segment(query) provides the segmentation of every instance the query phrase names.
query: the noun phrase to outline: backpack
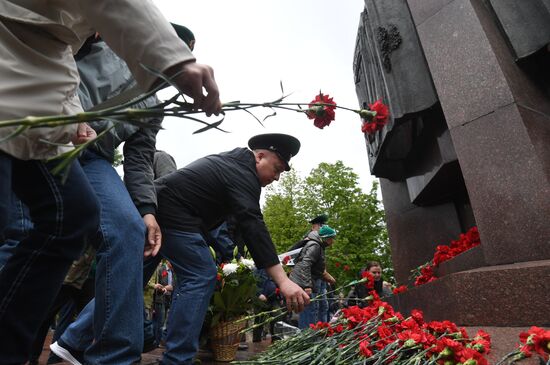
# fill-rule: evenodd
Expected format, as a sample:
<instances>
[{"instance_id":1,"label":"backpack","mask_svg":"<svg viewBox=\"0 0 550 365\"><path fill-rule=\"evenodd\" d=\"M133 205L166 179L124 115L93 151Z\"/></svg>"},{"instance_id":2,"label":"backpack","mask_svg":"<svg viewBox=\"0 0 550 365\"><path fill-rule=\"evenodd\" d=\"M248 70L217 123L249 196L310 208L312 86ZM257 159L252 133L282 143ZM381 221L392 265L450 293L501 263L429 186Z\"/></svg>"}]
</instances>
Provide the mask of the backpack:
<instances>
[{"instance_id":1,"label":"backpack","mask_svg":"<svg viewBox=\"0 0 550 365\"><path fill-rule=\"evenodd\" d=\"M291 251L296 249L301 248L309 241L311 240L307 238L307 237L305 238L300 240L296 242L290 247L288 251Z\"/></svg>"}]
</instances>

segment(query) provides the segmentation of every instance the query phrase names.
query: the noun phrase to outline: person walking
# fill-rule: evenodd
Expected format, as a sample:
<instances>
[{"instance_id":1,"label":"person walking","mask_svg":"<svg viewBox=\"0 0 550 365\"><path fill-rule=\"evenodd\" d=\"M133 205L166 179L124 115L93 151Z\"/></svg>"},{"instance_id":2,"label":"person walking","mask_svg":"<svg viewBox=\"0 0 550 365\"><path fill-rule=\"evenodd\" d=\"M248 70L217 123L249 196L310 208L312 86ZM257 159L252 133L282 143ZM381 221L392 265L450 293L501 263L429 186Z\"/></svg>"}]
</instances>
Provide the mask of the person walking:
<instances>
[{"instance_id":1,"label":"person walking","mask_svg":"<svg viewBox=\"0 0 550 365\"><path fill-rule=\"evenodd\" d=\"M325 248L332 245L336 236L336 231L327 225L323 225L318 231L311 231L307 237L307 241L299 255L295 260L295 265L290 274L290 279L304 289L307 294L313 299L320 294L319 287L315 285L318 280L322 279L325 272L326 265L325 258ZM318 312L318 302L314 301L310 305L305 307L304 311L299 315L299 328L303 329L308 328L310 324L316 323Z\"/></svg>"},{"instance_id":2,"label":"person walking","mask_svg":"<svg viewBox=\"0 0 550 365\"><path fill-rule=\"evenodd\" d=\"M143 68L142 64L174 77L174 82L193 99L196 107L204 110L207 115L218 114L221 109L218 90L211 67L196 63L194 57L151 1L134 2L127 0L112 2L106 0L46 3L17 0L0 1L0 80L0 120L23 118L28 115L41 116L80 113L82 109L76 93L79 80L73 54L87 37L98 31L109 45L127 62L141 90L150 90L161 81ZM96 239L99 223L99 203L95 193L78 162L73 162L64 179L51 173L51 169L58 165L60 160L45 162L71 149L66 143L80 144L94 137L95 131L85 124L31 129L22 132L15 127L0 127L0 205L0 233L7 226L12 206L11 197L12 191L29 209L34 227L18 245L0 273L0 364L21 364L27 361L35 334L45 317L72 262L80 256L82 249L89 240ZM123 364L137 361L138 354L118 363ZM148 254L158 250L158 243L154 243Z\"/></svg>"}]
</instances>

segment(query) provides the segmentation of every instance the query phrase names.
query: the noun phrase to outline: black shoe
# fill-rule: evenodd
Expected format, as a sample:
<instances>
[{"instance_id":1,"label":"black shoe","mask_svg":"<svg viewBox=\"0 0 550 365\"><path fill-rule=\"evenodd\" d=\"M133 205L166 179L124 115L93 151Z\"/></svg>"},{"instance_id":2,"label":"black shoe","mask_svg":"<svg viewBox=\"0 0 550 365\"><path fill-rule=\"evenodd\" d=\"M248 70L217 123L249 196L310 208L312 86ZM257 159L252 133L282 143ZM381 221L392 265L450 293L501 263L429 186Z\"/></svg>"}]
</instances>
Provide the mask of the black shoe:
<instances>
[{"instance_id":1,"label":"black shoe","mask_svg":"<svg viewBox=\"0 0 550 365\"><path fill-rule=\"evenodd\" d=\"M82 365L84 361L83 362L84 355L84 351L80 351L73 349L70 347L60 339L58 341L51 344L50 347L51 351L62 359L74 365Z\"/></svg>"}]
</instances>

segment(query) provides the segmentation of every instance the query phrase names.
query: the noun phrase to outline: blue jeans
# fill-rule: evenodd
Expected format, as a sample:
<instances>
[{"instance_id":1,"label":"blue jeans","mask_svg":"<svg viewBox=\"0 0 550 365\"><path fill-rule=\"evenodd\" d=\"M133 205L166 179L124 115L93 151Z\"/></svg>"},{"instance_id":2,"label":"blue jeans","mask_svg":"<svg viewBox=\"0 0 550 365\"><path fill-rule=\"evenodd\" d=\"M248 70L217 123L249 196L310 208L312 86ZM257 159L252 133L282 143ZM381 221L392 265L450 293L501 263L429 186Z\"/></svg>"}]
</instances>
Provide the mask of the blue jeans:
<instances>
[{"instance_id":1,"label":"blue jeans","mask_svg":"<svg viewBox=\"0 0 550 365\"><path fill-rule=\"evenodd\" d=\"M159 343L161 342L163 329L166 318L165 316L166 312L166 308L165 303L154 303L154 307L153 322L155 339Z\"/></svg>"},{"instance_id":2,"label":"blue jeans","mask_svg":"<svg viewBox=\"0 0 550 365\"><path fill-rule=\"evenodd\" d=\"M312 293L310 297L312 299L322 297L324 294L324 299L314 301L310 303L310 305L306 306L303 312L300 313L299 318L299 329L309 328L309 324L315 324L319 321L327 322L328 310L328 304L326 300L326 283L321 279L314 279L314 285Z\"/></svg>"},{"instance_id":3,"label":"blue jeans","mask_svg":"<svg viewBox=\"0 0 550 365\"><path fill-rule=\"evenodd\" d=\"M12 205L8 216L9 218L7 226L4 230L4 237L3 242L0 240L0 271L14 251L17 244L28 235L33 226L30 220L30 214L28 208L12 192Z\"/></svg>"},{"instance_id":4,"label":"blue jeans","mask_svg":"<svg viewBox=\"0 0 550 365\"><path fill-rule=\"evenodd\" d=\"M300 329L304 329L309 328L310 323L315 325L318 311L318 301L312 301L309 305L305 306L304 310L299 314L298 326ZM314 299L318 293L312 292L309 299Z\"/></svg>"},{"instance_id":5,"label":"blue jeans","mask_svg":"<svg viewBox=\"0 0 550 365\"><path fill-rule=\"evenodd\" d=\"M35 336L58 292L65 276L72 262L79 257L88 240L93 239L97 232L99 217L99 207L97 198L78 162L73 162L64 183L59 176L52 175L50 171L59 161L53 161L47 163L35 160L23 161L0 152L0 233L4 232L9 216L13 213L12 190L29 209L34 228L30 230L28 236L19 242L0 273L0 364L14 364L25 363L28 359Z\"/></svg>"},{"instance_id":6,"label":"blue jeans","mask_svg":"<svg viewBox=\"0 0 550 365\"><path fill-rule=\"evenodd\" d=\"M84 171L98 197L101 206L100 227L102 238L96 257L95 299L86 306L76 320L61 337L62 341L75 349L85 350L85 362L91 364L131 364L139 361L143 344L143 291L141 282L143 266L143 252L145 240L145 225L122 180L108 161L92 152L86 151L80 159Z\"/></svg>"},{"instance_id":7,"label":"blue jeans","mask_svg":"<svg viewBox=\"0 0 550 365\"><path fill-rule=\"evenodd\" d=\"M326 282L322 279L317 279L315 284L318 289L319 297L318 306L318 310L317 321L326 322L329 320L328 313L329 308L328 307L327 290L327 286Z\"/></svg>"},{"instance_id":8,"label":"blue jeans","mask_svg":"<svg viewBox=\"0 0 550 365\"><path fill-rule=\"evenodd\" d=\"M201 234L165 229L163 233L163 244L161 250L162 255L172 263L176 279L176 286L174 291L167 324L166 350L163 357L162 365L180 365L191 364L199 345L199 337L208 306L215 287L217 270L214 261L207 244ZM145 275L147 279L151 276L161 258L146 259L145 268Z\"/></svg>"}]
</instances>

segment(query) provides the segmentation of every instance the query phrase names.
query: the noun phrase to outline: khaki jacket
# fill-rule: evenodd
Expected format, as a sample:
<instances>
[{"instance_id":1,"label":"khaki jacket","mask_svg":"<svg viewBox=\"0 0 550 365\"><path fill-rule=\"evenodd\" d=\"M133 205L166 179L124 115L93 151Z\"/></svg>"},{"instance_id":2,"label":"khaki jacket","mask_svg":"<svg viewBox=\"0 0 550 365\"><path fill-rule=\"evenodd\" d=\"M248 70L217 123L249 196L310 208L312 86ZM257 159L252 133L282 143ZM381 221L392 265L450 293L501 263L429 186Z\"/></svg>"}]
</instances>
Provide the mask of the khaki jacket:
<instances>
[{"instance_id":1,"label":"khaki jacket","mask_svg":"<svg viewBox=\"0 0 550 365\"><path fill-rule=\"evenodd\" d=\"M0 120L19 119L27 116L66 115L82 111L77 94L79 78L73 56L87 37L97 31L111 48L127 63L142 90L149 90L157 78L139 65L143 64L159 71L164 71L176 64L194 59L192 54L160 12L150 0L81 0L77 1L57 0L0 0L0 81ZM53 128L37 128L0 143L0 150L19 159L44 159L54 157L73 147L58 146L51 144L69 144L76 131L76 124ZM0 128L0 140L15 131L15 127Z\"/></svg>"}]
</instances>

